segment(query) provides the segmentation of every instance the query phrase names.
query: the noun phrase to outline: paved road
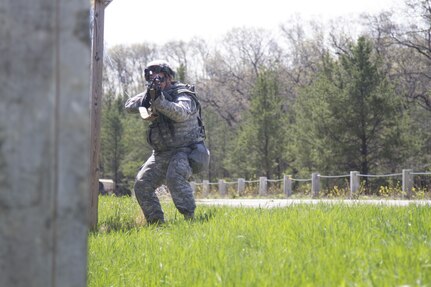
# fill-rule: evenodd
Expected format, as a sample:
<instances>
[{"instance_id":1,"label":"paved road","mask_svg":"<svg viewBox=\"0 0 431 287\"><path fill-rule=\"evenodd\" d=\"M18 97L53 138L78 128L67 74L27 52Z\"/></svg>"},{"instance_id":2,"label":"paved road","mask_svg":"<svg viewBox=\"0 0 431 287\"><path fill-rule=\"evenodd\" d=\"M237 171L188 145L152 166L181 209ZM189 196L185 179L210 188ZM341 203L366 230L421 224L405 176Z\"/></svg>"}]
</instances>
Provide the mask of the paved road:
<instances>
[{"instance_id":1,"label":"paved road","mask_svg":"<svg viewBox=\"0 0 431 287\"><path fill-rule=\"evenodd\" d=\"M350 205L361 204L387 205L392 206L423 205L431 206L431 200L347 200L313 199L197 199L196 202L199 205L208 205L223 206L242 207L269 208L282 207L289 206L297 204L346 204Z\"/></svg>"}]
</instances>

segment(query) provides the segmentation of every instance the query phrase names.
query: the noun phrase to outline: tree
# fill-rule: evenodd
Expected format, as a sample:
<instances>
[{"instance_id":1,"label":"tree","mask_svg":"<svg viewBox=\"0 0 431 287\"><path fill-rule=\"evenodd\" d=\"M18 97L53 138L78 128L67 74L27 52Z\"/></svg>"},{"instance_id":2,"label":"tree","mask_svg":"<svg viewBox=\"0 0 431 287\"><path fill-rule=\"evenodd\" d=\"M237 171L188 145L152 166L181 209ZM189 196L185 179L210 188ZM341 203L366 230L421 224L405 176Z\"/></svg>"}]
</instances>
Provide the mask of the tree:
<instances>
[{"instance_id":1,"label":"tree","mask_svg":"<svg viewBox=\"0 0 431 287\"><path fill-rule=\"evenodd\" d=\"M244 28L235 28L228 32L224 38L222 44L214 52L212 57L208 57L205 65L207 80L204 86L208 96L203 99L213 106L218 107L215 111L219 113L222 118L226 120L229 125L235 128L242 119L242 112L249 108L251 91L261 70L270 67L277 66L281 56L280 50L275 40L269 32L262 29Z\"/></svg>"},{"instance_id":2,"label":"tree","mask_svg":"<svg viewBox=\"0 0 431 287\"><path fill-rule=\"evenodd\" d=\"M205 143L210 151L210 163L207 180L215 180L222 178L229 177L230 173L226 166L223 164L229 149L230 150L232 148L235 131L228 126L224 120L220 118L219 114L208 108L203 108L202 111L203 120L205 125L206 133L206 139Z\"/></svg>"},{"instance_id":3,"label":"tree","mask_svg":"<svg viewBox=\"0 0 431 287\"><path fill-rule=\"evenodd\" d=\"M159 57L159 51L156 45L142 44L135 44L130 46L118 45L108 49L105 59L104 86L109 88L109 90L104 92L113 92L113 93L121 96L126 95L132 96L142 91L145 87L144 70L148 62Z\"/></svg>"},{"instance_id":4,"label":"tree","mask_svg":"<svg viewBox=\"0 0 431 287\"><path fill-rule=\"evenodd\" d=\"M402 98L396 94L391 86L379 69L380 62L378 56L373 53L371 42L364 37L360 37L357 41L356 45L352 45L346 54L341 55L338 61L326 60L326 67L318 80L308 88L303 90L296 104L296 130L301 132L296 138L296 145L301 156L298 165L317 169L322 172L346 172L346 170L358 170L362 174L368 174L389 168L393 169L401 163L406 153L406 131L405 126L407 119L403 110Z\"/></svg>"},{"instance_id":5,"label":"tree","mask_svg":"<svg viewBox=\"0 0 431 287\"><path fill-rule=\"evenodd\" d=\"M391 45L399 47L395 54L391 58L393 68L391 72L391 76L399 88L404 94L407 99L415 101L428 111L431 111L431 27L431 0L405 0L405 9L401 9L402 13L386 12L380 14L376 16L368 16L368 23L374 36L387 45Z\"/></svg>"},{"instance_id":6,"label":"tree","mask_svg":"<svg viewBox=\"0 0 431 287\"><path fill-rule=\"evenodd\" d=\"M121 171L121 162L124 157L125 148L123 142L123 134L124 130L121 118L123 113L122 98L115 98L111 95L105 95L105 108L102 113L101 136L101 175L104 177L112 178L117 185L121 184L123 177Z\"/></svg>"},{"instance_id":7,"label":"tree","mask_svg":"<svg viewBox=\"0 0 431 287\"><path fill-rule=\"evenodd\" d=\"M282 109L282 99L278 92L278 82L275 71L269 70L264 70L259 75L253 90L250 109L246 115L239 131L238 138L236 142L235 148L231 150L228 164L235 174L251 177L255 177L261 175L265 175L269 178L274 177L280 178L283 173L286 165L283 159L286 135L286 115Z\"/></svg>"}]
</instances>

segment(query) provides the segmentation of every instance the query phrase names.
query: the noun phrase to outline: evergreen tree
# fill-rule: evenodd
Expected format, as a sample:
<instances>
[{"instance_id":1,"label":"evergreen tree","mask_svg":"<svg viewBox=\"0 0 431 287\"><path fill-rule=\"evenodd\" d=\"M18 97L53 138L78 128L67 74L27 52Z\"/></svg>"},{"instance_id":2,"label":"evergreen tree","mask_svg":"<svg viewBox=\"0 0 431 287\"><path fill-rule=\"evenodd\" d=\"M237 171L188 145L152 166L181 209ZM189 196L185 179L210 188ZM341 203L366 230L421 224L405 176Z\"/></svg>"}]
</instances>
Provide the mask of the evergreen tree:
<instances>
[{"instance_id":1,"label":"evergreen tree","mask_svg":"<svg viewBox=\"0 0 431 287\"><path fill-rule=\"evenodd\" d=\"M129 188L133 187L134 180L139 168L150 155L151 155L152 151L151 147L147 143L146 132L148 127L148 123L143 121L143 120L137 113L136 115L126 114L122 121L124 129L124 135L122 141L125 147L124 154L122 161L121 169L124 176L124 183L127 183Z\"/></svg>"},{"instance_id":2,"label":"evergreen tree","mask_svg":"<svg viewBox=\"0 0 431 287\"><path fill-rule=\"evenodd\" d=\"M282 109L282 99L279 95L276 72L268 70L260 73L258 77L251 96L250 109L244 119L239 131L235 147L231 152L228 163L232 170L236 170L236 174L249 178L264 175L269 178L275 177L280 178L284 170L284 162L282 157L284 153L286 136L285 128L286 120L286 116Z\"/></svg>"},{"instance_id":3,"label":"evergreen tree","mask_svg":"<svg viewBox=\"0 0 431 287\"><path fill-rule=\"evenodd\" d=\"M101 127L101 175L104 177L112 178L117 185L121 185L123 177L121 171L121 162L124 157L124 153L123 134L124 130L121 118L123 115L122 98L114 98L113 96L108 94L104 103L105 108L103 109Z\"/></svg>"},{"instance_id":4,"label":"evergreen tree","mask_svg":"<svg viewBox=\"0 0 431 287\"><path fill-rule=\"evenodd\" d=\"M232 140L234 137L234 131L221 119L219 115L208 106L202 108L202 114L205 126L206 134L206 138L205 143L210 152L210 163L208 173L202 175L207 179L215 181L220 178L228 177L229 173L223 163L226 156L227 152L232 145Z\"/></svg>"},{"instance_id":5,"label":"evergreen tree","mask_svg":"<svg viewBox=\"0 0 431 287\"><path fill-rule=\"evenodd\" d=\"M350 48L349 52L341 56L338 62L327 61L324 71L319 75L319 79L308 88L303 90L296 104L296 144L298 155L298 166L304 166L324 172L341 172L345 173L350 170L358 170L362 174L368 174L395 167L394 163L398 163L403 160L407 148L405 135L407 119L403 111L402 99L395 92L379 69L380 62L378 57L374 55L371 43L365 37L360 37L355 45Z\"/></svg>"}]
</instances>

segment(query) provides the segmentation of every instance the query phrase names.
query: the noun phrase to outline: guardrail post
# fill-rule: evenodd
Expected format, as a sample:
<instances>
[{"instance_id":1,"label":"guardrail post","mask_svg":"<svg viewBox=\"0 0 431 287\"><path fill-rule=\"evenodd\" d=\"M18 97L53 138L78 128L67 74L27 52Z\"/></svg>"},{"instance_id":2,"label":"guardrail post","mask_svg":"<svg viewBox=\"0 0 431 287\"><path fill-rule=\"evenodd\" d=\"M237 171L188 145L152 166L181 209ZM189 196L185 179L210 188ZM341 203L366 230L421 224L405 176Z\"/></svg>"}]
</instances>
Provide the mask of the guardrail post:
<instances>
[{"instance_id":1,"label":"guardrail post","mask_svg":"<svg viewBox=\"0 0 431 287\"><path fill-rule=\"evenodd\" d=\"M243 178L239 178L238 181L238 187L237 192L238 190L238 195L240 196L244 195L245 191L245 179Z\"/></svg>"},{"instance_id":2,"label":"guardrail post","mask_svg":"<svg viewBox=\"0 0 431 287\"><path fill-rule=\"evenodd\" d=\"M207 197L209 193L209 180L203 180L203 197Z\"/></svg>"},{"instance_id":3,"label":"guardrail post","mask_svg":"<svg viewBox=\"0 0 431 287\"><path fill-rule=\"evenodd\" d=\"M289 175L284 175L283 178L283 190L286 197L290 197L292 194L292 183L291 176Z\"/></svg>"},{"instance_id":4,"label":"guardrail post","mask_svg":"<svg viewBox=\"0 0 431 287\"><path fill-rule=\"evenodd\" d=\"M411 199L412 195L413 180L413 176L412 174L413 170L411 169L403 169L402 172L402 187L403 195L406 195L407 199Z\"/></svg>"},{"instance_id":5,"label":"guardrail post","mask_svg":"<svg viewBox=\"0 0 431 287\"><path fill-rule=\"evenodd\" d=\"M218 181L219 190L221 197L225 197L227 191L226 186L225 180L221 179L219 180Z\"/></svg>"},{"instance_id":6,"label":"guardrail post","mask_svg":"<svg viewBox=\"0 0 431 287\"><path fill-rule=\"evenodd\" d=\"M267 193L267 178L265 177L260 177L259 180L259 195L262 196L266 195Z\"/></svg>"},{"instance_id":7,"label":"guardrail post","mask_svg":"<svg viewBox=\"0 0 431 287\"><path fill-rule=\"evenodd\" d=\"M192 187L193 195L197 194L196 193L196 183L193 181L190 182L191 189Z\"/></svg>"},{"instance_id":8,"label":"guardrail post","mask_svg":"<svg viewBox=\"0 0 431 287\"><path fill-rule=\"evenodd\" d=\"M316 172L314 173L312 173L312 196L314 197L318 197L318 195L320 188L320 174Z\"/></svg>"},{"instance_id":9,"label":"guardrail post","mask_svg":"<svg viewBox=\"0 0 431 287\"><path fill-rule=\"evenodd\" d=\"M359 172L357 171L350 171L350 198L353 198L353 195L358 191L359 187Z\"/></svg>"}]
</instances>

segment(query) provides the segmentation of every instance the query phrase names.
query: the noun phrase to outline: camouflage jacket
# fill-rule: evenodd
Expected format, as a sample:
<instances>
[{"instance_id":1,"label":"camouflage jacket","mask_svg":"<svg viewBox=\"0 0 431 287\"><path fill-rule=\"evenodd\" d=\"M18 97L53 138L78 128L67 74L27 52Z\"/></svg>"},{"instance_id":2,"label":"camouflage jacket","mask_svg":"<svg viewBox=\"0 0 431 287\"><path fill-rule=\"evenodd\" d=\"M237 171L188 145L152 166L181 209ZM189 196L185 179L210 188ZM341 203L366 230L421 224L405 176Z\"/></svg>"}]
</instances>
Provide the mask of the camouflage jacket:
<instances>
[{"instance_id":1,"label":"camouflage jacket","mask_svg":"<svg viewBox=\"0 0 431 287\"><path fill-rule=\"evenodd\" d=\"M152 104L152 108L157 115L157 117L151 121L147 133L147 141L155 151L164 151L182 147L186 147L198 142L203 141L205 135L200 120L200 105L195 95L195 93L182 83L174 82L172 86L168 89L163 91L161 95ZM133 113L138 113L139 109L142 105L146 92L144 92L133 97L127 100L125 107L126 111Z\"/></svg>"}]
</instances>

